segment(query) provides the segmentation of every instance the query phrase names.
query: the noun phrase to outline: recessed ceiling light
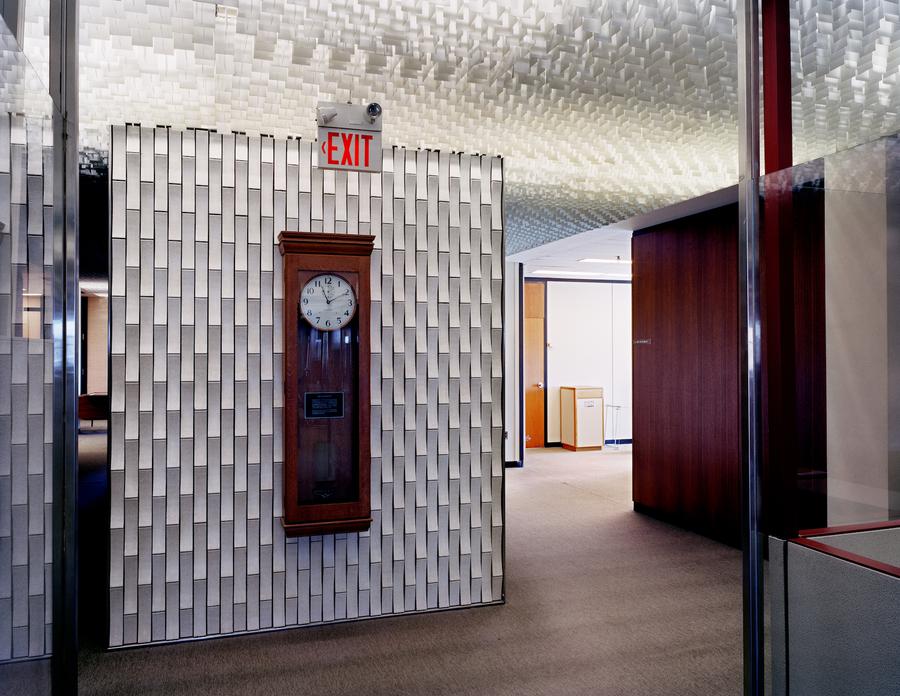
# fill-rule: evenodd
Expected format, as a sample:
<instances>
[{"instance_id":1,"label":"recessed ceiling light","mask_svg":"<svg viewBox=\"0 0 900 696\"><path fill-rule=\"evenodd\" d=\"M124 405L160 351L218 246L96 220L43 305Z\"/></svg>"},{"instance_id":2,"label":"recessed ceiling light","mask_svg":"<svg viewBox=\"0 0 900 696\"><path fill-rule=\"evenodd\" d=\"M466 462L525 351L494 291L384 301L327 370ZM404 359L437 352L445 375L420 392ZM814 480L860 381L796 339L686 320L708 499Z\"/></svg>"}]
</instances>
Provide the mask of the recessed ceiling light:
<instances>
[{"instance_id":1,"label":"recessed ceiling light","mask_svg":"<svg viewBox=\"0 0 900 696\"><path fill-rule=\"evenodd\" d=\"M622 259L621 257L617 257L613 259L589 258L583 258L578 261L588 263L600 263L623 264L630 264L633 262L629 259Z\"/></svg>"},{"instance_id":2,"label":"recessed ceiling light","mask_svg":"<svg viewBox=\"0 0 900 696\"><path fill-rule=\"evenodd\" d=\"M79 283L81 292L85 293L94 294L108 293L108 284L106 281L98 280L86 280Z\"/></svg>"}]
</instances>

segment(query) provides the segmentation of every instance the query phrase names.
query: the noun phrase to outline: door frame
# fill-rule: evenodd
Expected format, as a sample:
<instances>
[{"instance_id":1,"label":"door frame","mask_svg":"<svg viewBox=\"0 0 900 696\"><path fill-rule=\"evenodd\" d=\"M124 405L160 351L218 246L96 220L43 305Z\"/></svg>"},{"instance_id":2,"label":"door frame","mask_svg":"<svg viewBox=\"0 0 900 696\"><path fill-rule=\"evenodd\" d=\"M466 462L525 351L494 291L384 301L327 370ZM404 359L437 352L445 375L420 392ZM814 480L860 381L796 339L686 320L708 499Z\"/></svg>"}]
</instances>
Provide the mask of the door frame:
<instances>
[{"instance_id":1,"label":"door frame","mask_svg":"<svg viewBox=\"0 0 900 696\"><path fill-rule=\"evenodd\" d=\"M522 457L521 465L524 465L526 445L525 434L525 398L524 369L525 358L524 353L524 285L529 282L540 283L544 284L544 327L543 366L545 384L544 407L544 431L545 437L544 448L561 447L561 441L551 442L547 441L548 423L547 387L549 383L549 367L547 345L548 313L548 292L550 283L587 283L632 285L632 280L570 278L553 278L542 276L524 278L524 263L519 263L519 283L518 332L519 354L519 385L520 450Z\"/></svg>"},{"instance_id":2,"label":"door frame","mask_svg":"<svg viewBox=\"0 0 900 696\"><path fill-rule=\"evenodd\" d=\"M78 237L78 49L79 45L78 0L60 0L50 3L49 26L49 88L52 101L53 153L53 336L53 393L52 402L54 421L52 447L53 502L51 516L52 544L52 618L51 691L54 696L78 693L78 622L77 447L77 411L80 340L80 310Z\"/></svg>"}]
</instances>

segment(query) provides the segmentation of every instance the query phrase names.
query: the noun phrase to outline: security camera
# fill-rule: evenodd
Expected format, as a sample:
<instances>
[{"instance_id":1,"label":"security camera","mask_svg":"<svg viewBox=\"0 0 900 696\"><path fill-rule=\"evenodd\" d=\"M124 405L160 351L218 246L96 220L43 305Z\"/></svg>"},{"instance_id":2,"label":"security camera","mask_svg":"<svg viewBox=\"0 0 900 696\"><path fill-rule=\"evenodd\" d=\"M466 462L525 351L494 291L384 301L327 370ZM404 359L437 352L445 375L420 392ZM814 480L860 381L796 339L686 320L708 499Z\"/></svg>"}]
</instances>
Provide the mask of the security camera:
<instances>
[{"instance_id":1,"label":"security camera","mask_svg":"<svg viewBox=\"0 0 900 696\"><path fill-rule=\"evenodd\" d=\"M381 105L375 102L367 104L366 113L370 123L374 123L376 119L380 117L382 113L382 109Z\"/></svg>"}]
</instances>

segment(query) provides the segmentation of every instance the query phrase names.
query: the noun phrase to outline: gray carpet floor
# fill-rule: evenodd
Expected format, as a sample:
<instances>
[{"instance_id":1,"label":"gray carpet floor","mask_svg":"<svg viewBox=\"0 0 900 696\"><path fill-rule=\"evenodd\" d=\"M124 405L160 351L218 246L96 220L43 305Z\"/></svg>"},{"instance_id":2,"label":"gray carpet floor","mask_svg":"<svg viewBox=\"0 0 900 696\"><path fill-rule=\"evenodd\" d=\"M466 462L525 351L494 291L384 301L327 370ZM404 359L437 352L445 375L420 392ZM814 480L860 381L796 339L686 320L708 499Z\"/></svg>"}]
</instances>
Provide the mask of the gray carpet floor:
<instances>
[{"instance_id":1,"label":"gray carpet floor","mask_svg":"<svg viewBox=\"0 0 900 696\"><path fill-rule=\"evenodd\" d=\"M630 456L629 452L573 453L557 450L530 450L525 469L507 469L506 605L374 620L115 652L83 651L81 663L81 692L85 694L477 694L527 694L732 695L741 693L741 558L736 550L632 512L630 501Z\"/></svg>"}]
</instances>

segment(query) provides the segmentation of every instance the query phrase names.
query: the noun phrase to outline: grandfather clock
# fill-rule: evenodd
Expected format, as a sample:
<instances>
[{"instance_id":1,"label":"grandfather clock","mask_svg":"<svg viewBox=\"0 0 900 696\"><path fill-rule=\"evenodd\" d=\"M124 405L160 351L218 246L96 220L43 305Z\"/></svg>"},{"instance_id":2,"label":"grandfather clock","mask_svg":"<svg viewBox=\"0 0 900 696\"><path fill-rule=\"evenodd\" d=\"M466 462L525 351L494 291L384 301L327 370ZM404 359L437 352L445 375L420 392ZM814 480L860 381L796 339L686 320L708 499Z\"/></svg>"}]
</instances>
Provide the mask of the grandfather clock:
<instances>
[{"instance_id":1,"label":"grandfather clock","mask_svg":"<svg viewBox=\"0 0 900 696\"><path fill-rule=\"evenodd\" d=\"M278 245L283 257L284 298L284 511L282 522L288 536L366 530L370 525L370 259L374 244L373 236L321 233L281 232Z\"/></svg>"}]
</instances>

